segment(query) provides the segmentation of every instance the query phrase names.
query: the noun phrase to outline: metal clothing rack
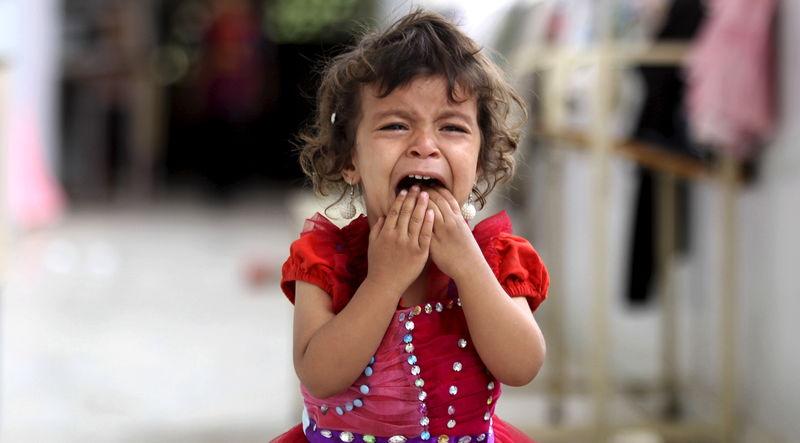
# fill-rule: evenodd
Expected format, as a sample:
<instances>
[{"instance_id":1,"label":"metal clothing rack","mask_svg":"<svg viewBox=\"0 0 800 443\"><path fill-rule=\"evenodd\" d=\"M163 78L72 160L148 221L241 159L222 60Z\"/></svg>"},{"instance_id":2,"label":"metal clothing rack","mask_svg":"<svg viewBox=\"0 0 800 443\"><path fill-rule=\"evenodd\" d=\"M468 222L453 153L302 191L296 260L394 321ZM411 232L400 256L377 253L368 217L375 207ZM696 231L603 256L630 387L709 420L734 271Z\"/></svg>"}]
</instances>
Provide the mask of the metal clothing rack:
<instances>
[{"instance_id":1,"label":"metal clothing rack","mask_svg":"<svg viewBox=\"0 0 800 443\"><path fill-rule=\"evenodd\" d=\"M548 186L547 226L554 229L547 235L557 243L548 245L552 260L548 263L554 283L548 307L551 312L552 328L548 328L548 361L551 377L547 384L550 426L522 428L541 441L602 442L623 431L645 429L670 441L705 441L732 442L736 434L735 347L736 310L735 263L735 205L739 166L733 157L722 157L718 164L712 166L638 142L615 140L611 131L613 71L628 65L675 66L682 63L689 46L684 42L662 42L648 45L614 42L611 31L609 11L605 12L598 41L591 47L579 49L551 47L521 49L511 59L516 78L523 78L538 71L543 86L541 90L543 133L536 134L556 150L569 146L586 147L591 157L592 192L592 279L595 290L591 315L592 341L592 373L587 392L591 399L592 421L585 426L568 426L561 423L568 386L564 328L565 306L558 281L567 277L564 266L562 241L563 191L558 171L553 171ZM609 318L610 296L607 259L608 241L608 194L611 156L622 156L657 172L657 210L661 221L657 227L657 274L662 310L662 381L656 390L665 394L668 405L678 401L678 382L676 325L677 315L673 254L675 247L676 177L694 181L710 180L718 183L723 202L720 229L720 318L718 344L721 351L719 366L719 395L716 401L716 413L711 423L672 421L665 414L635 423L613 424L606 410L615 392L608 362L611 347ZM562 108L558 104L563 103L564 80L572 68L592 66L596 75L591 100L592 127L585 135L564 131Z\"/></svg>"}]
</instances>

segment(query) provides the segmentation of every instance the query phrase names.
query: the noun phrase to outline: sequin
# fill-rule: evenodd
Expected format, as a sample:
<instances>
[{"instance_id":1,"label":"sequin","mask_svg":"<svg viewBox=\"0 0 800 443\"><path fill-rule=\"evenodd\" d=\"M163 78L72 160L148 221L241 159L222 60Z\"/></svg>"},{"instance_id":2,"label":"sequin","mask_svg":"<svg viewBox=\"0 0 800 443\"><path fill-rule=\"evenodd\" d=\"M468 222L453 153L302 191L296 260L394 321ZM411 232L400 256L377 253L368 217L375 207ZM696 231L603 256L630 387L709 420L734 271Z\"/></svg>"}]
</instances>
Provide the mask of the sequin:
<instances>
[{"instance_id":1,"label":"sequin","mask_svg":"<svg viewBox=\"0 0 800 443\"><path fill-rule=\"evenodd\" d=\"M339 415L343 415L344 414L344 410L340 407L336 407L335 409L337 414Z\"/></svg>"},{"instance_id":2,"label":"sequin","mask_svg":"<svg viewBox=\"0 0 800 443\"><path fill-rule=\"evenodd\" d=\"M365 395L369 393L370 389L368 385L361 385L359 389L361 393Z\"/></svg>"},{"instance_id":3,"label":"sequin","mask_svg":"<svg viewBox=\"0 0 800 443\"><path fill-rule=\"evenodd\" d=\"M484 421L488 421L491 417L491 413L490 412L486 412L484 416Z\"/></svg>"},{"instance_id":4,"label":"sequin","mask_svg":"<svg viewBox=\"0 0 800 443\"><path fill-rule=\"evenodd\" d=\"M461 362L455 362L453 365L453 371L458 372L459 372L462 370L462 366L463 367Z\"/></svg>"},{"instance_id":5,"label":"sequin","mask_svg":"<svg viewBox=\"0 0 800 443\"><path fill-rule=\"evenodd\" d=\"M493 381L490 381L487 386L488 391L489 390L493 390L495 387L495 385Z\"/></svg>"},{"instance_id":6,"label":"sequin","mask_svg":"<svg viewBox=\"0 0 800 443\"><path fill-rule=\"evenodd\" d=\"M413 312L415 316L420 314L422 312L422 308L418 305L413 308Z\"/></svg>"},{"instance_id":7,"label":"sequin","mask_svg":"<svg viewBox=\"0 0 800 443\"><path fill-rule=\"evenodd\" d=\"M411 343L413 339L413 338L412 334L408 333L410 334L406 334L403 339L404 343Z\"/></svg>"},{"instance_id":8,"label":"sequin","mask_svg":"<svg viewBox=\"0 0 800 443\"><path fill-rule=\"evenodd\" d=\"M366 434L368 435L363 435L363 437L362 438L365 443L375 443L376 441L376 437L372 435Z\"/></svg>"},{"instance_id":9,"label":"sequin","mask_svg":"<svg viewBox=\"0 0 800 443\"><path fill-rule=\"evenodd\" d=\"M401 323L405 321L406 319L406 314L404 313L400 313L398 317L398 321Z\"/></svg>"},{"instance_id":10,"label":"sequin","mask_svg":"<svg viewBox=\"0 0 800 443\"><path fill-rule=\"evenodd\" d=\"M427 393L424 391L420 391L418 395L419 402L420 401L424 401L427 397Z\"/></svg>"},{"instance_id":11,"label":"sequin","mask_svg":"<svg viewBox=\"0 0 800 443\"><path fill-rule=\"evenodd\" d=\"M420 372L421 371L419 366L415 365L411 367L411 374L414 375L418 375Z\"/></svg>"},{"instance_id":12,"label":"sequin","mask_svg":"<svg viewBox=\"0 0 800 443\"><path fill-rule=\"evenodd\" d=\"M348 411L352 411L354 406L354 403L352 402L347 402L345 406L345 410Z\"/></svg>"},{"instance_id":13,"label":"sequin","mask_svg":"<svg viewBox=\"0 0 800 443\"><path fill-rule=\"evenodd\" d=\"M420 425L423 426L428 426L428 425L430 422L429 418L427 416L423 416L420 420Z\"/></svg>"},{"instance_id":14,"label":"sequin","mask_svg":"<svg viewBox=\"0 0 800 443\"><path fill-rule=\"evenodd\" d=\"M413 343L409 343L405 345L405 352L407 353L411 353L414 351L414 347Z\"/></svg>"},{"instance_id":15,"label":"sequin","mask_svg":"<svg viewBox=\"0 0 800 443\"><path fill-rule=\"evenodd\" d=\"M415 386L419 388L422 388L424 385L424 380L421 378L419 378L415 380Z\"/></svg>"},{"instance_id":16,"label":"sequin","mask_svg":"<svg viewBox=\"0 0 800 443\"><path fill-rule=\"evenodd\" d=\"M405 443L407 440L407 438L403 436L397 435L389 438L389 443Z\"/></svg>"},{"instance_id":17,"label":"sequin","mask_svg":"<svg viewBox=\"0 0 800 443\"><path fill-rule=\"evenodd\" d=\"M455 385L451 385L449 388L449 393L452 395L456 395L458 391L458 389Z\"/></svg>"},{"instance_id":18,"label":"sequin","mask_svg":"<svg viewBox=\"0 0 800 443\"><path fill-rule=\"evenodd\" d=\"M469 443L472 441L472 437L470 436L463 436L465 437L461 437L458 441L458 443Z\"/></svg>"},{"instance_id":19,"label":"sequin","mask_svg":"<svg viewBox=\"0 0 800 443\"><path fill-rule=\"evenodd\" d=\"M417 357L413 354L408 357L407 362L411 365L415 365L417 361Z\"/></svg>"},{"instance_id":20,"label":"sequin","mask_svg":"<svg viewBox=\"0 0 800 443\"><path fill-rule=\"evenodd\" d=\"M442 303L438 302L437 302L435 306L435 310L438 312L442 312L443 311L443 307Z\"/></svg>"},{"instance_id":21,"label":"sequin","mask_svg":"<svg viewBox=\"0 0 800 443\"><path fill-rule=\"evenodd\" d=\"M421 403L418 409L419 412L424 415L427 414L427 407L425 403Z\"/></svg>"},{"instance_id":22,"label":"sequin","mask_svg":"<svg viewBox=\"0 0 800 443\"><path fill-rule=\"evenodd\" d=\"M320 412L324 415L328 412L329 408L327 405L324 405L320 407Z\"/></svg>"},{"instance_id":23,"label":"sequin","mask_svg":"<svg viewBox=\"0 0 800 443\"><path fill-rule=\"evenodd\" d=\"M429 303L425 305L424 310L426 314L428 314L432 313L433 309L433 306Z\"/></svg>"},{"instance_id":24,"label":"sequin","mask_svg":"<svg viewBox=\"0 0 800 443\"><path fill-rule=\"evenodd\" d=\"M448 443L449 441L449 437L445 434L439 435L437 443Z\"/></svg>"},{"instance_id":25,"label":"sequin","mask_svg":"<svg viewBox=\"0 0 800 443\"><path fill-rule=\"evenodd\" d=\"M420 438L423 440L427 440L426 441L430 439L430 434L428 431L424 431L420 434Z\"/></svg>"},{"instance_id":26,"label":"sequin","mask_svg":"<svg viewBox=\"0 0 800 443\"><path fill-rule=\"evenodd\" d=\"M486 436L486 434L484 433L482 433L478 435L476 440L479 442L481 442L485 440Z\"/></svg>"},{"instance_id":27,"label":"sequin","mask_svg":"<svg viewBox=\"0 0 800 443\"><path fill-rule=\"evenodd\" d=\"M373 374L373 368L370 366L369 366L365 368L364 373L367 376L372 376Z\"/></svg>"},{"instance_id":28,"label":"sequin","mask_svg":"<svg viewBox=\"0 0 800 443\"><path fill-rule=\"evenodd\" d=\"M363 405L363 401L360 399L355 399L353 402L354 406L357 407L362 407Z\"/></svg>"},{"instance_id":29,"label":"sequin","mask_svg":"<svg viewBox=\"0 0 800 443\"><path fill-rule=\"evenodd\" d=\"M487 405L491 405L493 401L493 399L490 395L487 399L486 403Z\"/></svg>"},{"instance_id":30,"label":"sequin","mask_svg":"<svg viewBox=\"0 0 800 443\"><path fill-rule=\"evenodd\" d=\"M467 340L463 338L462 338L460 339L459 339L457 344L459 348L463 349L466 348L467 344Z\"/></svg>"},{"instance_id":31,"label":"sequin","mask_svg":"<svg viewBox=\"0 0 800 443\"><path fill-rule=\"evenodd\" d=\"M350 432L346 431L344 431L340 433L339 437L341 441L346 442L353 442L355 439L354 435Z\"/></svg>"},{"instance_id":32,"label":"sequin","mask_svg":"<svg viewBox=\"0 0 800 443\"><path fill-rule=\"evenodd\" d=\"M454 415L455 411L455 410L454 406L450 405L448 408L448 414L450 415Z\"/></svg>"},{"instance_id":33,"label":"sequin","mask_svg":"<svg viewBox=\"0 0 800 443\"><path fill-rule=\"evenodd\" d=\"M450 429L454 428L456 424L456 421L454 419L450 419L447 423L447 427Z\"/></svg>"},{"instance_id":34,"label":"sequin","mask_svg":"<svg viewBox=\"0 0 800 443\"><path fill-rule=\"evenodd\" d=\"M413 321L410 320L405 323L405 328L410 331L414 329L414 325L415 326Z\"/></svg>"},{"instance_id":35,"label":"sequin","mask_svg":"<svg viewBox=\"0 0 800 443\"><path fill-rule=\"evenodd\" d=\"M328 438L332 438L333 433L329 430L321 430L320 433L323 437Z\"/></svg>"}]
</instances>

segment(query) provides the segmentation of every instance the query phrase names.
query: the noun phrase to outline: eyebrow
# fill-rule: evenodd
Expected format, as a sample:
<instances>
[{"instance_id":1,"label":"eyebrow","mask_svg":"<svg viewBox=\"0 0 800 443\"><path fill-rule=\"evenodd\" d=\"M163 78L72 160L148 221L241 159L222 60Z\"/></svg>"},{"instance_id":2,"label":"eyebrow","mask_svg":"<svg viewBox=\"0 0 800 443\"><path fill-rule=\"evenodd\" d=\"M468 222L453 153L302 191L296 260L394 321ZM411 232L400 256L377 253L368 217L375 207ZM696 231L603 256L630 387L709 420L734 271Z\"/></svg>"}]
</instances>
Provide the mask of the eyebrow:
<instances>
[{"instance_id":1,"label":"eyebrow","mask_svg":"<svg viewBox=\"0 0 800 443\"><path fill-rule=\"evenodd\" d=\"M374 116L374 120L381 120L388 117L395 116L408 119L413 119L413 114L401 109L390 109L379 113ZM467 114L454 110L447 110L437 116L437 119L446 119L454 117L464 120L466 122L471 123L472 121Z\"/></svg>"}]
</instances>

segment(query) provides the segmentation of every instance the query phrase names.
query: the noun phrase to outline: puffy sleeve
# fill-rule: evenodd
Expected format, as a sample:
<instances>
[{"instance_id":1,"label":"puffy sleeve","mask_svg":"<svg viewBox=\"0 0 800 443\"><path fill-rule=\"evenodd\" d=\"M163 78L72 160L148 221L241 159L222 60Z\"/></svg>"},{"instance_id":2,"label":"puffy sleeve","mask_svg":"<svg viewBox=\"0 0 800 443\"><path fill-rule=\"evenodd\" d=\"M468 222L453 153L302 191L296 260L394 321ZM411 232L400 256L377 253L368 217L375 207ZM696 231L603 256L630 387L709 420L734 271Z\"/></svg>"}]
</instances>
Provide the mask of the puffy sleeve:
<instances>
[{"instance_id":1,"label":"puffy sleeve","mask_svg":"<svg viewBox=\"0 0 800 443\"><path fill-rule=\"evenodd\" d=\"M333 294L334 278L333 271L333 253L325 247L325 243L319 241L319 234L312 232L302 236L291 244L289 257L283 266L280 287L292 304L295 300L295 282L299 280L313 284L319 287L329 294Z\"/></svg>"},{"instance_id":2,"label":"puffy sleeve","mask_svg":"<svg viewBox=\"0 0 800 443\"><path fill-rule=\"evenodd\" d=\"M481 222L473 231L487 261L504 290L512 297L521 296L525 297L532 311L535 311L546 297L550 282L549 275L542 259L530 243L524 238L511 234L511 223L505 211Z\"/></svg>"},{"instance_id":3,"label":"puffy sleeve","mask_svg":"<svg viewBox=\"0 0 800 443\"><path fill-rule=\"evenodd\" d=\"M291 302L295 302L296 280L315 284L331 296L333 312L337 313L344 308L366 275L369 227L366 217L362 216L354 220L347 226L339 228L319 213L307 220L300 238L291 244L289 257L282 267L281 289Z\"/></svg>"}]
</instances>

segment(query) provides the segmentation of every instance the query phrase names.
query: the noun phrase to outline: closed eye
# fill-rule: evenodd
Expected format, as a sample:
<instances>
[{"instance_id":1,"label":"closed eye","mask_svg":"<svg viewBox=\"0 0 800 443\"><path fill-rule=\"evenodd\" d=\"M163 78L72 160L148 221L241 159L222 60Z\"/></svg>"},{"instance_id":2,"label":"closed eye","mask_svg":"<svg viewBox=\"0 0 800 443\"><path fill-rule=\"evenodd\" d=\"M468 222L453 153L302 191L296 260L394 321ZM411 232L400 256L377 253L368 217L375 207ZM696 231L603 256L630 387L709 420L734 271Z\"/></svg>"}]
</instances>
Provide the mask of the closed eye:
<instances>
[{"instance_id":1,"label":"closed eye","mask_svg":"<svg viewBox=\"0 0 800 443\"><path fill-rule=\"evenodd\" d=\"M469 133L469 131L465 128L461 126L455 125L448 125L441 128L445 131L452 132L456 132Z\"/></svg>"},{"instance_id":2,"label":"closed eye","mask_svg":"<svg viewBox=\"0 0 800 443\"><path fill-rule=\"evenodd\" d=\"M391 124L385 125L381 127L380 126L380 130L394 131L407 129L404 125L397 123L393 123Z\"/></svg>"}]
</instances>

